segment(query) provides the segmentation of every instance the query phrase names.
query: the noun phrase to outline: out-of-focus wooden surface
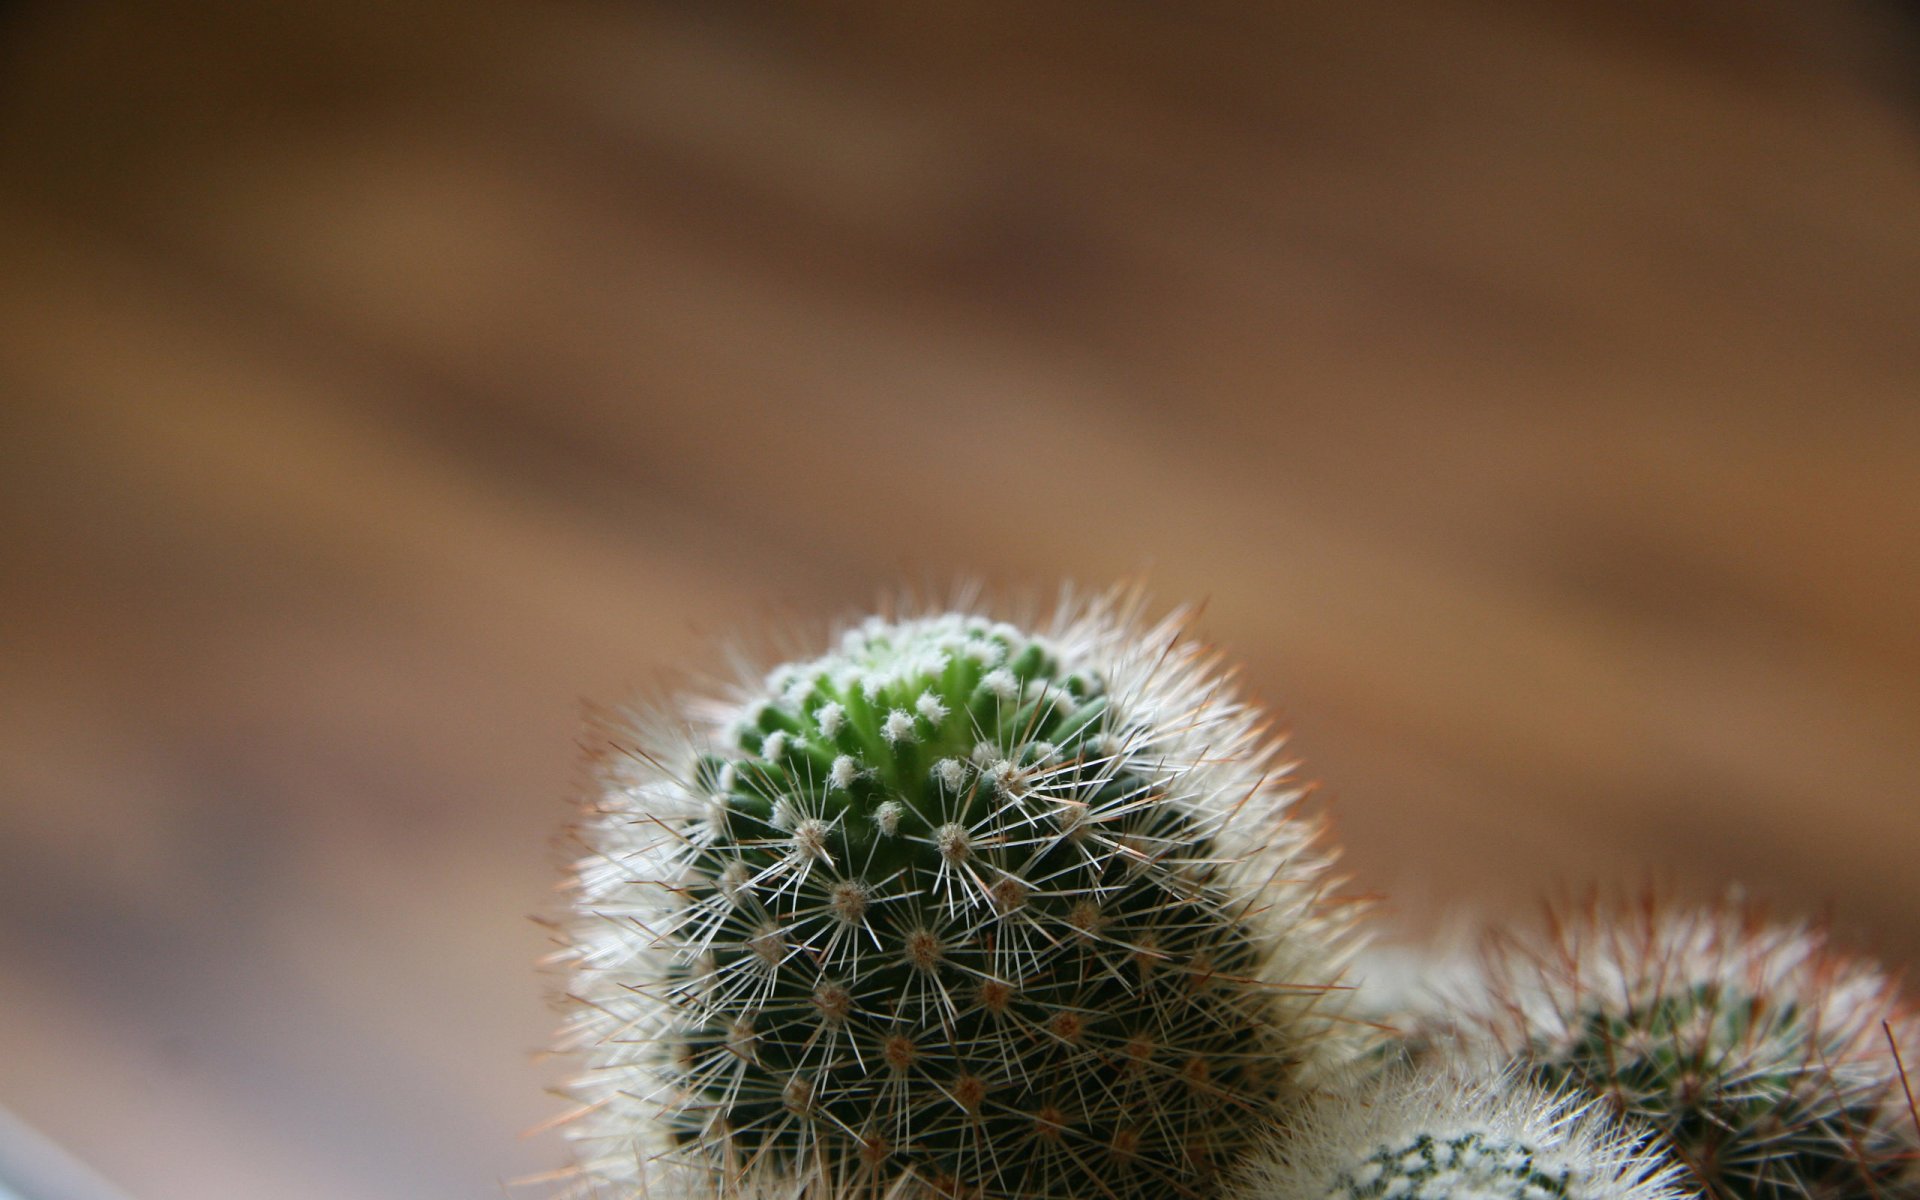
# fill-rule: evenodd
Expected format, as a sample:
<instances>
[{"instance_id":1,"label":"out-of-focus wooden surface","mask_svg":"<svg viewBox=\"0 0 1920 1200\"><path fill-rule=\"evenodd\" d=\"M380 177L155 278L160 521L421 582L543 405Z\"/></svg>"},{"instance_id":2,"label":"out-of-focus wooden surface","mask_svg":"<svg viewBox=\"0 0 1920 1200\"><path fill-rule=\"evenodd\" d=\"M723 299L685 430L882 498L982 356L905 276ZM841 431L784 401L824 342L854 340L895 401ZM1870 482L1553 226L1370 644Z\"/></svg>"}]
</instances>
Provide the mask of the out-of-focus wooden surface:
<instances>
[{"instance_id":1,"label":"out-of-focus wooden surface","mask_svg":"<svg viewBox=\"0 0 1920 1200\"><path fill-rule=\"evenodd\" d=\"M1667 876L1707 889L1737 878L1784 907L1822 910L1897 963L1920 955L1920 137L1910 31L1893 9L1720 0L1419 4L698 6L414 0L14 6L0 39L0 1101L150 1200L477 1197L562 1159L556 1140L516 1136L551 1113L539 931L571 783L578 702L618 697L742 625L847 612L899 580L1101 581L1144 568L1165 600L1209 599L1202 630L1243 658L1334 806L1353 874L1415 925L1458 903L1502 913L1558 882Z\"/></svg>"}]
</instances>

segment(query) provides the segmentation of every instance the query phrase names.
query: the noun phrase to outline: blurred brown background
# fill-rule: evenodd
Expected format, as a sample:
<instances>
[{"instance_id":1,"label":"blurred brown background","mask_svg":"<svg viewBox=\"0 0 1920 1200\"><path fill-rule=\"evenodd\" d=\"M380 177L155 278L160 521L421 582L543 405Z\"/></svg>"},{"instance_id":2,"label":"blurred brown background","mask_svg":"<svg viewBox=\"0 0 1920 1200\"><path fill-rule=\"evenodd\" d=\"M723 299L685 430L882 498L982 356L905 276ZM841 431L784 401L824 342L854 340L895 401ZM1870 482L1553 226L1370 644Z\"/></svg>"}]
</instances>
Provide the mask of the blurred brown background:
<instances>
[{"instance_id":1,"label":"blurred brown background","mask_svg":"<svg viewBox=\"0 0 1920 1200\"><path fill-rule=\"evenodd\" d=\"M1706 890L1738 878L1784 907L1817 910L1899 964L1920 956L1920 403L1920 137L1910 18L1896 8L1741 0L780 6L305 0L253 4L14 5L0 23L0 1100L144 1199L500 1196L503 1180L561 1162L558 1139L516 1135L552 1113L539 931L571 783L579 701L617 698L742 626L847 613L901 580L1105 581L1145 568L1162 600L1208 599L1202 630L1246 661L1334 806L1359 885L1385 891L1410 929L1457 905L1502 913L1558 883L1667 876Z\"/></svg>"}]
</instances>

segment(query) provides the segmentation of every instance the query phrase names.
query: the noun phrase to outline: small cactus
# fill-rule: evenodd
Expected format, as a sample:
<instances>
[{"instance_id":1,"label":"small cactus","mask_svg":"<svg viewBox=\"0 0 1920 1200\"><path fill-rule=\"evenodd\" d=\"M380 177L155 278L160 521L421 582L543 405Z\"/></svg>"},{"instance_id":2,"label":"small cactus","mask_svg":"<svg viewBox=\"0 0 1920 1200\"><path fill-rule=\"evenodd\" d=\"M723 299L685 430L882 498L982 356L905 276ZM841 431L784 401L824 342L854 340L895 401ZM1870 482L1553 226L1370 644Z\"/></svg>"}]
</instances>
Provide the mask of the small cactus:
<instances>
[{"instance_id":1,"label":"small cactus","mask_svg":"<svg viewBox=\"0 0 1920 1200\"><path fill-rule=\"evenodd\" d=\"M914 1190L964 1197L1187 1196L1254 1135L1269 1104L1330 1051L1327 988L1337 979L1348 920L1322 898L1325 862L1312 851L1314 827L1294 816L1259 715L1234 698L1212 655L1186 641L1176 620L1144 628L1123 600L1067 604L1041 635L965 613L868 620L845 634L836 653L779 667L725 703L683 706L672 732L616 730L583 833L568 961L574 971L569 1042L588 1058L574 1131L587 1184L629 1188L656 1157L755 1185L769 1175L853 1181L872 1195Z\"/></svg>"},{"instance_id":2,"label":"small cactus","mask_svg":"<svg viewBox=\"0 0 1920 1200\"><path fill-rule=\"evenodd\" d=\"M1315 1096L1288 1111L1278 1125L1286 1132L1249 1158L1226 1190L1225 1200L1682 1200L1681 1171L1671 1160L1648 1146L1646 1133L1620 1126L1594 1102L1525 1085L1510 1073L1479 1077L1458 1066L1418 1070L1401 1065L1381 1070L1363 1082Z\"/></svg>"},{"instance_id":3,"label":"small cactus","mask_svg":"<svg viewBox=\"0 0 1920 1200\"><path fill-rule=\"evenodd\" d=\"M1545 940L1505 938L1492 944L1485 964L1492 998L1472 1032L1549 1084L1579 1088L1661 1131L1709 1200L1879 1200L1920 1196L1915 1131L1893 1042L1914 1045L1915 1023L1893 984L1871 964L1838 953L1814 928L1767 924L1756 910L1733 901L1698 910L1672 909L1649 897L1636 905L1591 904L1578 911L1555 913Z\"/></svg>"}]
</instances>

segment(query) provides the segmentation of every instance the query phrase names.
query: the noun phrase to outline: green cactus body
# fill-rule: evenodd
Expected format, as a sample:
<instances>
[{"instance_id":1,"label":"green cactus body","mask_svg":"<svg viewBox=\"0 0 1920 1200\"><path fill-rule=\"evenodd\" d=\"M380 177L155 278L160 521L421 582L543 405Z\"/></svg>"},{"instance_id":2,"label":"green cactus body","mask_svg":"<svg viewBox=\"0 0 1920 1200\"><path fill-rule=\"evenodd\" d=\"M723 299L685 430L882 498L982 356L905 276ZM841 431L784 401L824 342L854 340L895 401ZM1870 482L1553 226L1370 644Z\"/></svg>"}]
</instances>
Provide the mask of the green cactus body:
<instances>
[{"instance_id":1,"label":"green cactus body","mask_svg":"<svg viewBox=\"0 0 1920 1200\"><path fill-rule=\"evenodd\" d=\"M1218 796L1189 733L1133 686L1121 695L1084 638L1042 639L980 618L950 615L865 625L847 636L839 654L776 669L731 723L732 745L696 754L681 781L648 779L643 804L616 804L615 844L633 847L633 820L654 830L645 852L606 858L672 899L644 913L622 911L620 887L587 882L595 922L643 920L647 939L584 937L580 986L596 1006L589 1017L621 1094L653 1103L664 1157L726 1170L826 1171L890 1188L907 1179L949 1196L1186 1195L1260 1124L1260 1114L1311 1049L1314 999L1328 977L1294 990L1275 985L1286 931L1324 921L1297 890L1255 904L1222 828L1255 800L1278 813L1288 796L1241 772L1242 794ZM1196 702L1184 677L1172 696L1186 718L1215 722L1229 752L1252 755L1242 714ZM1316 870L1297 829L1279 839L1304 877ZM598 975L594 955L627 958ZM623 1052L628 1037L664 1053ZM643 960L651 974L621 976Z\"/></svg>"},{"instance_id":2,"label":"green cactus body","mask_svg":"<svg viewBox=\"0 0 1920 1200\"><path fill-rule=\"evenodd\" d=\"M1571 1168L1563 1165L1543 1169L1532 1146L1475 1129L1443 1138L1424 1132L1400 1143L1384 1145L1336 1179L1325 1200L1463 1200L1467 1197L1503 1197L1512 1200L1568 1200Z\"/></svg>"},{"instance_id":3,"label":"green cactus body","mask_svg":"<svg viewBox=\"0 0 1920 1200\"><path fill-rule=\"evenodd\" d=\"M1620 1126L1592 1102L1528 1085L1513 1074L1477 1075L1456 1062L1442 1069L1417 1070L1391 1063L1369 1077L1312 1097L1285 1113L1273 1140L1254 1153L1229 1182L1225 1200L1679 1200L1681 1171L1668 1157L1647 1147L1645 1133Z\"/></svg>"},{"instance_id":4,"label":"green cactus body","mask_svg":"<svg viewBox=\"0 0 1920 1200\"><path fill-rule=\"evenodd\" d=\"M1912 1024L1890 982L1866 964L1835 954L1813 931L1765 925L1738 909L1669 912L1648 908L1562 919L1554 948L1509 946L1492 960L1497 1006L1487 1023L1502 1046L1544 1083L1581 1089L1659 1130L1706 1194L1728 1200L1880 1200L1918 1196L1914 1132L1888 1036L1912 1037Z\"/></svg>"}]
</instances>

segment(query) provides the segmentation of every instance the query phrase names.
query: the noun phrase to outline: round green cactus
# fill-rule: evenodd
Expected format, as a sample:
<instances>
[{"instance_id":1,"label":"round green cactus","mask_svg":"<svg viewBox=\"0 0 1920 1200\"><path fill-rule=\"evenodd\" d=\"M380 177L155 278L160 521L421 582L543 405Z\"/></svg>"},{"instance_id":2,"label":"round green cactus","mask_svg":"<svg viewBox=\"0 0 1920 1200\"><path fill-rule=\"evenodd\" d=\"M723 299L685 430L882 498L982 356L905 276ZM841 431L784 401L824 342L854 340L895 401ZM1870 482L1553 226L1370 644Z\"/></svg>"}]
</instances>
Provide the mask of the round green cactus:
<instances>
[{"instance_id":1,"label":"round green cactus","mask_svg":"<svg viewBox=\"0 0 1920 1200\"><path fill-rule=\"evenodd\" d=\"M1284 1133L1253 1155L1227 1188L1227 1200L1681 1200L1683 1173L1669 1158L1648 1146L1646 1134L1618 1125L1593 1102L1529 1086L1509 1073L1479 1077L1454 1064L1442 1069L1414 1070L1400 1064L1297 1105L1279 1122Z\"/></svg>"},{"instance_id":2,"label":"round green cactus","mask_svg":"<svg viewBox=\"0 0 1920 1200\"><path fill-rule=\"evenodd\" d=\"M1508 940L1495 944L1487 965L1494 1001L1481 1016L1479 1032L1545 1083L1579 1088L1661 1131L1703 1192L1727 1200L1881 1200L1920 1196L1916 1134L1892 1041L1913 1044L1915 1025L1895 986L1871 965L1835 952L1815 929L1766 924L1753 910L1734 903L1701 910L1675 910L1650 899L1636 906L1593 905L1580 912L1555 914L1553 936L1543 941Z\"/></svg>"},{"instance_id":3,"label":"round green cactus","mask_svg":"<svg viewBox=\"0 0 1920 1200\"><path fill-rule=\"evenodd\" d=\"M631 746L609 757L578 876L574 1043L586 1048L591 1069L577 1090L593 1111L577 1125L589 1179L621 1183L653 1155L730 1174L812 1172L963 1197L1189 1194L1256 1131L1266 1108L1321 1050L1344 921L1320 900L1322 866L1276 775L1258 717L1224 689L1211 656L1184 643L1175 624L1145 631L1098 604L1062 615L1044 637L968 614L871 621L848 632L836 654L780 667L672 745Z\"/></svg>"}]
</instances>

